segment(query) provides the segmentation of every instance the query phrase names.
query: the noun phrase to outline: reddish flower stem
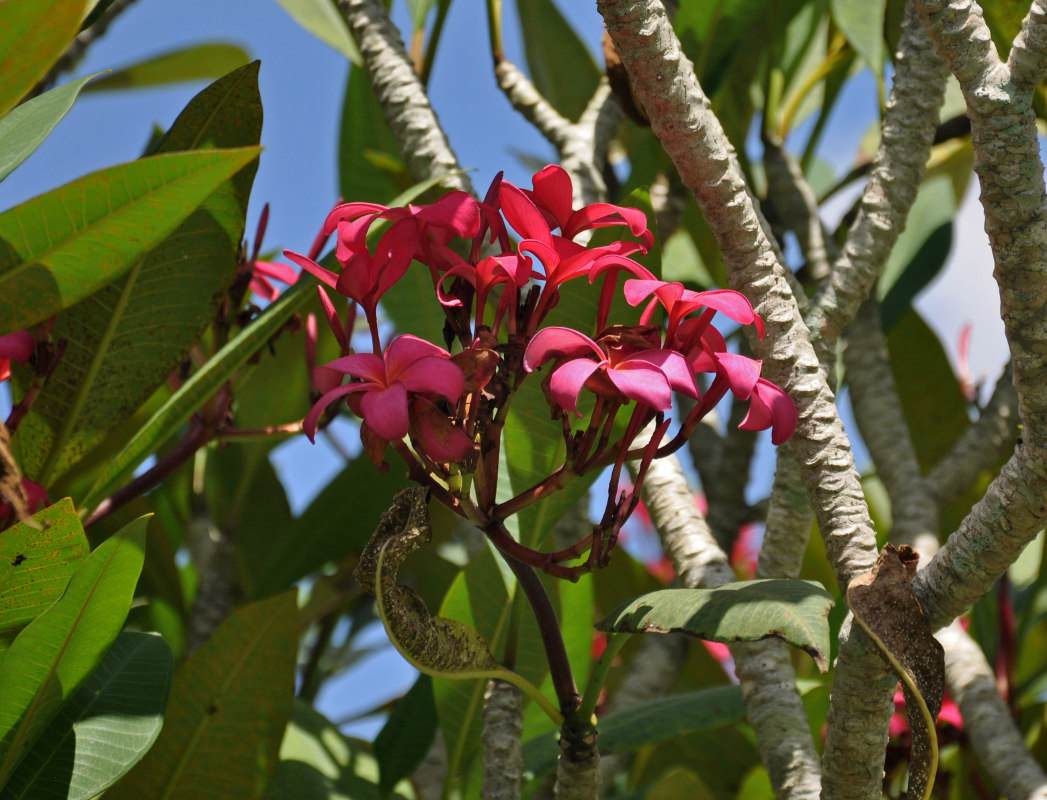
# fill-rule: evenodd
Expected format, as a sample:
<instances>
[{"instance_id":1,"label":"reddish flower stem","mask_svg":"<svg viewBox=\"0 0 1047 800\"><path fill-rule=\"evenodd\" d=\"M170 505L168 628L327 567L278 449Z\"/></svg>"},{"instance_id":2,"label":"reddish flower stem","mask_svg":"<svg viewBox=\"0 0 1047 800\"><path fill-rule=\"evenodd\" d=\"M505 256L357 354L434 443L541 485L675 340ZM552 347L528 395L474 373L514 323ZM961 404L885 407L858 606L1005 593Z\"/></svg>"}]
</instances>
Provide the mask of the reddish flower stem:
<instances>
[{"instance_id":1,"label":"reddish flower stem","mask_svg":"<svg viewBox=\"0 0 1047 800\"><path fill-rule=\"evenodd\" d=\"M558 621L548 594L537 573L533 567L503 552L507 563L514 573L534 613L548 661L553 684L560 710L566 717L577 709L581 700L571 669ZM503 535L511 539L500 522L489 525L486 531L490 536L498 527Z\"/></svg>"}]
</instances>

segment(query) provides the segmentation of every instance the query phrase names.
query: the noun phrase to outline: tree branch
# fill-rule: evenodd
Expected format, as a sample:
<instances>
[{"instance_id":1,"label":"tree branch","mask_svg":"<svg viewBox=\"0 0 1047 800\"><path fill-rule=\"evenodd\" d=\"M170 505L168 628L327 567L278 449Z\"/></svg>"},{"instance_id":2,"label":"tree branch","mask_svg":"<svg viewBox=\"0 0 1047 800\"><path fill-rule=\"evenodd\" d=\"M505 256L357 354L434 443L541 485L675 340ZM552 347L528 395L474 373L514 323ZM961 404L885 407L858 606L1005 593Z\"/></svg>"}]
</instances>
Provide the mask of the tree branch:
<instances>
[{"instance_id":1,"label":"tree branch","mask_svg":"<svg viewBox=\"0 0 1047 800\"><path fill-rule=\"evenodd\" d=\"M483 715L483 797L487 800L519 800L523 781L523 763L521 751L522 723L520 690L512 684L496 679L488 680L484 696Z\"/></svg>"},{"instance_id":2,"label":"tree branch","mask_svg":"<svg viewBox=\"0 0 1047 800\"><path fill-rule=\"evenodd\" d=\"M397 30L381 0L338 0L338 5L361 52L376 95L387 122L414 178L418 181L462 169L439 122ZM445 186L475 194L467 174L448 175Z\"/></svg>"},{"instance_id":3,"label":"tree branch","mask_svg":"<svg viewBox=\"0 0 1047 800\"><path fill-rule=\"evenodd\" d=\"M1047 8L1043 0L1033 0L1029 11L1022 23L1021 30L1014 41L1006 64L1010 68L1012 80L1023 89L1034 90L1047 74Z\"/></svg>"},{"instance_id":4,"label":"tree branch","mask_svg":"<svg viewBox=\"0 0 1047 800\"><path fill-rule=\"evenodd\" d=\"M767 336L752 347L763 360L766 376L786 389L798 407L799 421L795 445L826 544L827 552L841 588L874 565L877 550L872 526L849 444L817 357L766 226L756 208L732 148L677 41L662 5L652 0L599 0L598 5L639 98L652 122L653 129L695 197L720 246L732 287L746 294L765 321Z\"/></svg>"},{"instance_id":5,"label":"tree branch","mask_svg":"<svg viewBox=\"0 0 1047 800\"><path fill-rule=\"evenodd\" d=\"M985 593L1039 531L1047 512L1047 330L1042 323L1043 298L1047 292L1047 208L1042 165L1031 102L1032 88L1013 84L1008 67L1000 61L979 6L969 0L914 2L923 25L960 84L967 102L986 227L995 262L995 276L1000 287L1002 316L1011 352L1023 440L985 495L914 582L914 590L936 626L944 626Z\"/></svg>"},{"instance_id":6,"label":"tree branch","mask_svg":"<svg viewBox=\"0 0 1047 800\"><path fill-rule=\"evenodd\" d=\"M990 775L1000 794L1010 798L1047 798L1047 777L1027 749L1024 740L1009 711L997 692L995 676L982 651L957 623L936 633L945 650L946 678L951 692L960 708L969 739L982 765Z\"/></svg>"},{"instance_id":7,"label":"tree branch","mask_svg":"<svg viewBox=\"0 0 1047 800\"><path fill-rule=\"evenodd\" d=\"M938 549L938 508L921 473L891 369L886 340L881 329L878 303L870 299L861 306L856 317L847 330L847 345L844 359L855 417L861 434L890 499L893 522L890 538L893 544L909 544L922 553L932 553Z\"/></svg>"},{"instance_id":8,"label":"tree branch","mask_svg":"<svg viewBox=\"0 0 1047 800\"><path fill-rule=\"evenodd\" d=\"M939 507L943 507L969 488L980 472L995 468L1014 448L1018 435L1018 423L1017 394L1014 388L1011 369L1009 365L1000 376L991 399L975 422L971 424L949 452L927 477L927 483Z\"/></svg>"},{"instance_id":9,"label":"tree branch","mask_svg":"<svg viewBox=\"0 0 1047 800\"><path fill-rule=\"evenodd\" d=\"M932 44L907 6L895 62L896 68L891 94L883 120L881 141L869 181L863 193L857 216L850 229L842 252L836 260L829 278L819 289L807 318L814 339L833 341L840 330L851 320L877 280L901 232L923 177L944 96L945 81L948 73L944 61L935 55Z\"/></svg>"}]
</instances>

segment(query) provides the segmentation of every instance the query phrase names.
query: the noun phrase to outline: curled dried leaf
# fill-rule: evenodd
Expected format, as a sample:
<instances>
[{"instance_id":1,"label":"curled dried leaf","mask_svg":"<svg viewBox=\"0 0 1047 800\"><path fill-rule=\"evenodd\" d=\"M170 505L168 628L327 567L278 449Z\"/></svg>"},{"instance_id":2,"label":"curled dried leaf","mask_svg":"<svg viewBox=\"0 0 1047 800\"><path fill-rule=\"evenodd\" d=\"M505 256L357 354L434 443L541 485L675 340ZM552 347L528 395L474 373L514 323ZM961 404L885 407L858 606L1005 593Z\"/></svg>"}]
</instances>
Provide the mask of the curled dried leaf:
<instances>
[{"instance_id":1,"label":"curled dried leaf","mask_svg":"<svg viewBox=\"0 0 1047 800\"><path fill-rule=\"evenodd\" d=\"M872 638L900 680L906 700L913 737L909 771L909 797L924 800L930 796L937 767L938 751L935 722L941 707L945 686L943 648L933 636L930 624L912 589L911 582L919 556L907 544L897 548L887 543L871 571L853 580L847 590L847 600L857 622Z\"/></svg>"},{"instance_id":2,"label":"curled dried leaf","mask_svg":"<svg viewBox=\"0 0 1047 800\"><path fill-rule=\"evenodd\" d=\"M530 696L560 725L563 716L539 690L519 675L501 666L495 659L486 640L474 629L458 621L432 616L419 595L409 588L395 583L398 569L409 554L430 542L431 528L427 505L427 490L418 487L398 491L390 509L386 512L361 556L355 575L363 588L377 595L378 610L390 640L406 660L422 672L431 676L455 679L480 678L499 678L515 685Z\"/></svg>"}]
</instances>

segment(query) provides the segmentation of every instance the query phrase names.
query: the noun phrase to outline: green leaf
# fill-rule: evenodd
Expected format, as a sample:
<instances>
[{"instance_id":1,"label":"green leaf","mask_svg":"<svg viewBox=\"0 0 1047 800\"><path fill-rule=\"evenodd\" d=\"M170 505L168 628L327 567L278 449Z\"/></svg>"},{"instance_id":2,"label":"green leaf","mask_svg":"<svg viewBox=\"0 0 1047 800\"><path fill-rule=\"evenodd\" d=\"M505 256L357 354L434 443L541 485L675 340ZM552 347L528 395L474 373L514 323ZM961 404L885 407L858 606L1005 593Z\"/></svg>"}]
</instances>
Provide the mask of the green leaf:
<instances>
[{"instance_id":1,"label":"green leaf","mask_svg":"<svg viewBox=\"0 0 1047 800\"><path fill-rule=\"evenodd\" d=\"M248 800L262 797L277 766L280 741L293 708L295 663L297 652L297 606L294 591L237 609L176 672L163 731L153 747L136 767L106 795L107 800L177 798L215 796Z\"/></svg>"},{"instance_id":2,"label":"green leaf","mask_svg":"<svg viewBox=\"0 0 1047 800\"><path fill-rule=\"evenodd\" d=\"M437 720L431 678L422 674L412 687L394 707L386 723L374 741L374 754L379 763L380 787L383 796L388 796L398 782L412 774L428 753L437 731Z\"/></svg>"},{"instance_id":3,"label":"green leaf","mask_svg":"<svg viewBox=\"0 0 1047 800\"><path fill-rule=\"evenodd\" d=\"M80 520L70 499L66 498L32 516L44 527L39 531L24 523L19 523L4 531L0 539L0 640L10 640L22 628L31 622L58 599L78 565L89 552L89 546Z\"/></svg>"},{"instance_id":4,"label":"green leaf","mask_svg":"<svg viewBox=\"0 0 1047 800\"><path fill-rule=\"evenodd\" d=\"M511 601L494 556L489 548L481 552L458 576L448 591L440 611L441 616L454 619L476 631L498 652L503 648L510 624ZM452 780L463 769L467 759L479 745L484 681L435 680L433 686L435 702L447 752L447 776Z\"/></svg>"},{"instance_id":5,"label":"green leaf","mask_svg":"<svg viewBox=\"0 0 1047 800\"><path fill-rule=\"evenodd\" d=\"M141 518L126 526L92 552L72 576L61 598L18 635L5 656L0 676L0 785L4 785L11 772L63 706L99 663L123 626L143 563L147 518Z\"/></svg>"},{"instance_id":6,"label":"green leaf","mask_svg":"<svg viewBox=\"0 0 1047 800\"><path fill-rule=\"evenodd\" d=\"M578 119L596 89L602 74L588 49L551 0L518 0L516 5L522 31L527 63L532 81L540 93L565 117L572 120Z\"/></svg>"},{"instance_id":7,"label":"green leaf","mask_svg":"<svg viewBox=\"0 0 1047 800\"><path fill-rule=\"evenodd\" d=\"M1020 30L1022 21L1029 10L1029 5L1021 0L984 0L981 4L986 22L990 30L993 41L997 48L1001 59L1006 60L1014 40Z\"/></svg>"},{"instance_id":8,"label":"green leaf","mask_svg":"<svg viewBox=\"0 0 1047 800\"><path fill-rule=\"evenodd\" d=\"M132 88L145 88L174 83L216 79L246 65L250 59L248 53L240 46L229 43L215 42L190 46L151 57L135 64L117 70L87 87L84 92L90 92Z\"/></svg>"},{"instance_id":9,"label":"green leaf","mask_svg":"<svg viewBox=\"0 0 1047 800\"><path fill-rule=\"evenodd\" d=\"M613 611L595 627L606 632L651 633L681 632L707 640L726 643L778 638L809 653L823 673L828 669L829 637L828 612L833 603L831 596L817 583L797 580L772 579L738 582L711 589L666 589L643 595Z\"/></svg>"},{"instance_id":10,"label":"green leaf","mask_svg":"<svg viewBox=\"0 0 1047 800\"><path fill-rule=\"evenodd\" d=\"M255 159L221 185L157 247L135 264L124 279L108 285L58 316L51 331L52 339L72 341L45 388L22 423L19 440L25 471L47 486L101 442L108 431L131 416L175 370L210 323L236 274L247 204L257 164ZM156 153L258 145L262 125L262 106L257 84L259 62L254 62L220 79L191 100L160 143Z\"/></svg>"},{"instance_id":11,"label":"green leaf","mask_svg":"<svg viewBox=\"0 0 1047 800\"><path fill-rule=\"evenodd\" d=\"M331 0L276 0L283 9L302 27L318 39L349 59L355 65L362 65L362 57L348 30L344 17L339 13Z\"/></svg>"},{"instance_id":12,"label":"green leaf","mask_svg":"<svg viewBox=\"0 0 1047 800\"><path fill-rule=\"evenodd\" d=\"M745 720L745 708L739 686L730 685L710 688L654 699L620 711L611 712L599 720L598 727L601 753L624 753L672 739L685 734L732 725ZM526 769L538 778L555 770L558 753L557 734L553 733L530 740L523 745L523 755Z\"/></svg>"},{"instance_id":13,"label":"green leaf","mask_svg":"<svg viewBox=\"0 0 1047 800\"><path fill-rule=\"evenodd\" d=\"M99 73L94 73L51 90L16 107L0 119L0 182L34 152L71 108L83 86Z\"/></svg>"},{"instance_id":14,"label":"green leaf","mask_svg":"<svg viewBox=\"0 0 1047 800\"><path fill-rule=\"evenodd\" d=\"M884 58L884 22L886 7L886 0L831 0L830 5L834 22L877 77L882 79Z\"/></svg>"},{"instance_id":15,"label":"green leaf","mask_svg":"<svg viewBox=\"0 0 1047 800\"><path fill-rule=\"evenodd\" d=\"M5 0L0 6L0 116L12 108L43 78L47 71L77 34L85 9L86 0Z\"/></svg>"},{"instance_id":16,"label":"green leaf","mask_svg":"<svg viewBox=\"0 0 1047 800\"><path fill-rule=\"evenodd\" d=\"M303 701L296 701L291 719L288 724L280 751L281 762L268 792L269 800L382 800L379 784L379 764L364 743L344 736L333 723ZM414 800L415 795L408 782L400 782L392 796L396 800Z\"/></svg>"},{"instance_id":17,"label":"green leaf","mask_svg":"<svg viewBox=\"0 0 1047 800\"><path fill-rule=\"evenodd\" d=\"M112 786L144 756L161 732L173 668L172 652L161 636L139 632L123 632L117 638L101 662L39 738L0 793L0 800L30 799L35 800L89 800Z\"/></svg>"},{"instance_id":18,"label":"green leaf","mask_svg":"<svg viewBox=\"0 0 1047 800\"><path fill-rule=\"evenodd\" d=\"M238 543L246 569L252 576L253 591L259 596L281 590L322 567L326 562L338 560L349 554L362 551L394 494L409 485L404 476L394 469L379 474L364 455L353 461L326 486L301 515L285 530L269 529L260 532L252 531Z\"/></svg>"},{"instance_id":19,"label":"green leaf","mask_svg":"<svg viewBox=\"0 0 1047 800\"><path fill-rule=\"evenodd\" d=\"M97 479L81 505L92 506L96 504L117 486L120 480L165 441L260 348L283 327L284 323L309 299L316 282L305 276L267 308L257 319L238 333L155 412L142 428L113 458Z\"/></svg>"},{"instance_id":20,"label":"green leaf","mask_svg":"<svg viewBox=\"0 0 1047 800\"><path fill-rule=\"evenodd\" d=\"M945 456L970 424L965 397L941 342L915 309L910 308L887 335L892 371L907 424L921 470L927 473Z\"/></svg>"},{"instance_id":21,"label":"green leaf","mask_svg":"<svg viewBox=\"0 0 1047 800\"><path fill-rule=\"evenodd\" d=\"M57 314L128 272L138 259L170 234L213 190L258 155L258 147L228 150L160 155L99 171L22 204L0 215L0 319L4 319L3 333L27 327Z\"/></svg>"}]
</instances>

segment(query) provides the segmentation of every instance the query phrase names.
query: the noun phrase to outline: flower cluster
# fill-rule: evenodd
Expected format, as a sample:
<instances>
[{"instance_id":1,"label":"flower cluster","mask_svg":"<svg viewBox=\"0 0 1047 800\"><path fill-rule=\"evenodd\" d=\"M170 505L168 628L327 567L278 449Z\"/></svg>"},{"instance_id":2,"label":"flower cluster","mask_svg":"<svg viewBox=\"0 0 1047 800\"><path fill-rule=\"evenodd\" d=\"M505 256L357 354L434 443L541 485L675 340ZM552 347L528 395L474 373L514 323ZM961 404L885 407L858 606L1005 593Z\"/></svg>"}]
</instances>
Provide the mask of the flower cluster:
<instances>
[{"instance_id":1,"label":"flower cluster","mask_svg":"<svg viewBox=\"0 0 1047 800\"><path fill-rule=\"evenodd\" d=\"M623 522L636 504L636 489L618 491L618 478L626 458L640 461L637 486L651 459L675 449L728 391L750 406L742 428L771 430L775 444L788 439L796 425L796 409L782 390L760 376L760 362L729 351L722 335L709 323L717 312L764 335L762 321L742 294L726 290L699 292L661 280L632 257L647 252L654 241L642 211L605 203L573 208L571 179L560 167L548 166L534 176L530 191L496 178L482 203L463 192L451 192L432 204L394 208L359 201L339 205L328 215L322 234L336 234L337 274L302 255L285 250L285 256L321 280L320 299L344 356L313 371L320 397L303 423L311 439L343 400L360 419L365 453L381 468L390 445L404 460L412 476L456 512L478 524L506 553L553 573L573 577L577 568L561 566L589 550L585 568L604 562ZM544 480L508 501L496 502L500 439L512 397L530 373L544 372L543 387L553 418L561 420L566 453L564 463ZM563 485L570 477L614 465L606 513L592 535L565 551L539 554L523 548L504 533L504 519ZM429 270L434 297L446 316L444 347L405 333L384 345L377 310L384 295L412 268ZM586 332L547 322L568 282L593 285L592 317ZM353 353L351 337L324 285L362 309L370 335L371 353ZM694 405L671 440L665 438L674 392L690 397ZM630 324L611 318L617 297L638 308ZM592 232L610 227L621 232L610 243L592 244ZM653 422L656 434L642 446L634 444L639 432Z\"/></svg>"}]
</instances>

